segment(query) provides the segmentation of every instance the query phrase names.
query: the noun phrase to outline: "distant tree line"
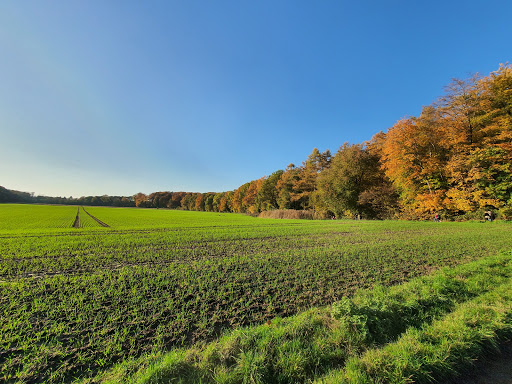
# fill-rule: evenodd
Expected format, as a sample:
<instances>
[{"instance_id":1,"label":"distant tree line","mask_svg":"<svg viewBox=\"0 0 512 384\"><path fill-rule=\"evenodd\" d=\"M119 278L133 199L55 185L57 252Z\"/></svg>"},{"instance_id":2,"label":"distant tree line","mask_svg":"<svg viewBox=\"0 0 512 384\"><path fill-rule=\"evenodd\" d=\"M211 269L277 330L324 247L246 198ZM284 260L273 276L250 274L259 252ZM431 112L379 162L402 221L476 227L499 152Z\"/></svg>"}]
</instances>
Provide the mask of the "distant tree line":
<instances>
[{"instance_id":1,"label":"distant tree line","mask_svg":"<svg viewBox=\"0 0 512 384\"><path fill-rule=\"evenodd\" d=\"M498 70L484 77L476 75L466 79L454 79L445 89L445 94L431 105L423 107L420 116L403 118L385 132L378 132L370 141L359 144L343 144L333 156L329 150L322 152L315 148L300 166L292 164L267 176L246 183L233 191L214 193L167 192L139 193L131 197L96 196L73 199L34 196L26 193L0 189L0 203L11 193L21 202L96 205L131 206L154 208L165 208L215 212L257 213L276 209L313 210L320 217L360 217L381 219L394 218L427 218L436 213L452 218L468 218L485 210L498 210L506 218L512 219L512 69L510 65L501 65Z\"/></svg>"},{"instance_id":2,"label":"distant tree line","mask_svg":"<svg viewBox=\"0 0 512 384\"><path fill-rule=\"evenodd\" d=\"M134 197L136 207L181 209L196 211L246 213L252 214L279 209L284 210L311 210L317 212L317 217L329 218L333 216L345 217L362 216L369 218L393 218L399 213L398 196L379 165L379 158L369 150L372 146L362 144L352 145L344 144L333 157L329 150L322 152L315 148L301 166L288 165L285 170L278 170L270 175L244 184L233 191L215 193L165 192L157 192L146 195L138 192Z\"/></svg>"},{"instance_id":3,"label":"distant tree line","mask_svg":"<svg viewBox=\"0 0 512 384\"><path fill-rule=\"evenodd\" d=\"M37 196L32 193L6 189L5 187L0 186L0 203L21 203L44 204L82 205L95 206L106 206L129 207L135 207L134 196L110 196L106 195L98 196L86 196L78 198L68 197Z\"/></svg>"}]
</instances>

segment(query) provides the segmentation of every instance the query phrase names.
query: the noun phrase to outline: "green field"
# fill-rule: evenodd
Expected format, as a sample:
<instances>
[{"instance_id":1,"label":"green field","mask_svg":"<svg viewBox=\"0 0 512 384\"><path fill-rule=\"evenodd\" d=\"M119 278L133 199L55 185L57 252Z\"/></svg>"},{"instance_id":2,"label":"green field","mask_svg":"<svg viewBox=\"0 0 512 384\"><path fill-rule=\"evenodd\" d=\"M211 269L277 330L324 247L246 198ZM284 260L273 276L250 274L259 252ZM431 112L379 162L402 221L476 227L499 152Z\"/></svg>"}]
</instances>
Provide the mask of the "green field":
<instances>
[{"instance_id":1,"label":"green field","mask_svg":"<svg viewBox=\"0 0 512 384\"><path fill-rule=\"evenodd\" d=\"M315 307L327 305L353 294L356 289L372 287L376 284L393 285L416 276L425 275L443 266L452 266L512 249L511 225L501 222L442 223L391 221L308 221L259 219L243 215L146 209L85 207L86 211L109 227L103 227L80 207L80 227L72 229L79 207L16 205L0 204L0 382L66 382L95 375L127 358L216 338L224 330L241 326L262 324L278 316L284 317Z\"/></svg>"}]
</instances>

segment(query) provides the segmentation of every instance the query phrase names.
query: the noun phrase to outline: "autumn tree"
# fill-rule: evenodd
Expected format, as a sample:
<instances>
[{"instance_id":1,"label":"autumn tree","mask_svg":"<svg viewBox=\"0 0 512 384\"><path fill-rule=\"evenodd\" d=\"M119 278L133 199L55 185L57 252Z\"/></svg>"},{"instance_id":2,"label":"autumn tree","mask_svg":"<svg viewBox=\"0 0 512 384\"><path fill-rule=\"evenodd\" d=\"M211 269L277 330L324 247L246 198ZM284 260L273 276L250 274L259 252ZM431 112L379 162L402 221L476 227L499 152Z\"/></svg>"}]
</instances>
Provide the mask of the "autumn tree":
<instances>
[{"instance_id":1,"label":"autumn tree","mask_svg":"<svg viewBox=\"0 0 512 384\"><path fill-rule=\"evenodd\" d=\"M148 203L150 207L159 208L164 208L168 206L168 204L172 197L172 193L170 192L155 192L150 194L147 198Z\"/></svg>"},{"instance_id":2,"label":"autumn tree","mask_svg":"<svg viewBox=\"0 0 512 384\"><path fill-rule=\"evenodd\" d=\"M295 201L291 199L293 191L293 185L295 181L299 178L299 171L295 165L291 162L285 169L277 183L276 187L278 195L277 200L278 205L280 209L301 209L300 204Z\"/></svg>"},{"instance_id":3,"label":"autumn tree","mask_svg":"<svg viewBox=\"0 0 512 384\"><path fill-rule=\"evenodd\" d=\"M443 204L448 182L445 168L448 158L448 152L444 135L444 130L439 126L438 109L431 107L424 107L419 118L409 118L400 120L387 132L385 141L382 147L382 161L386 174L400 194L402 204L404 208L420 216L443 208Z\"/></svg>"},{"instance_id":4,"label":"autumn tree","mask_svg":"<svg viewBox=\"0 0 512 384\"><path fill-rule=\"evenodd\" d=\"M181 202L181 207L185 210L194 210L196 202L197 196L197 194L193 193L186 193L182 199Z\"/></svg>"},{"instance_id":5,"label":"autumn tree","mask_svg":"<svg viewBox=\"0 0 512 384\"><path fill-rule=\"evenodd\" d=\"M215 193L213 197L212 206L213 211L217 212L221 212L220 208L221 202L222 197L223 199L224 193L220 192L221 193Z\"/></svg>"},{"instance_id":6,"label":"autumn tree","mask_svg":"<svg viewBox=\"0 0 512 384\"><path fill-rule=\"evenodd\" d=\"M204 211L208 212L212 212L214 211L213 206L213 199L215 194L213 193L205 193L204 195L203 193L204 199Z\"/></svg>"},{"instance_id":7,"label":"autumn tree","mask_svg":"<svg viewBox=\"0 0 512 384\"><path fill-rule=\"evenodd\" d=\"M453 136L468 137L472 139L461 142L456 140L450 140L450 158L446 166L449 177L450 188L447 192L446 206L454 212L462 213L475 210L489 205L499 207L505 204L504 200L510 195L508 183L508 169L512 150L511 146L512 140L512 117L510 112L512 103L512 76L510 66L501 65L499 70L492 73L487 77L478 80L474 77L463 83L471 85L466 87L469 91L459 91L455 100L466 100L466 102L452 103L445 105L443 111L447 117L457 116L457 111L461 109L460 104L465 105L459 118L466 124L452 124L452 120L445 118L442 124L450 128Z\"/></svg>"},{"instance_id":8,"label":"autumn tree","mask_svg":"<svg viewBox=\"0 0 512 384\"><path fill-rule=\"evenodd\" d=\"M244 198L250 185L250 182L244 184L234 191L231 204L231 208L232 212L241 213L245 213L247 208L243 201Z\"/></svg>"},{"instance_id":9,"label":"autumn tree","mask_svg":"<svg viewBox=\"0 0 512 384\"><path fill-rule=\"evenodd\" d=\"M361 144L350 145L346 142L340 148L331 161L330 166L322 171L319 175L317 181L317 187L319 196L325 203L329 210L339 217L361 215L365 214L365 207L359 201L360 194L367 188L374 183L374 178L379 166L378 159L374 156Z\"/></svg>"},{"instance_id":10,"label":"autumn tree","mask_svg":"<svg viewBox=\"0 0 512 384\"><path fill-rule=\"evenodd\" d=\"M252 214L260 212L260 208L259 203L257 197L260 189L264 181L264 177L250 182L246 192L242 199L242 203L244 208L244 211Z\"/></svg>"},{"instance_id":11,"label":"autumn tree","mask_svg":"<svg viewBox=\"0 0 512 384\"><path fill-rule=\"evenodd\" d=\"M290 202L301 209L310 209L313 205L311 199L316 189L316 182L318 174L324 169L328 167L331 157L329 149L322 153L315 147L312 152L304 162L301 167L297 168L294 175L291 179Z\"/></svg>"},{"instance_id":12,"label":"autumn tree","mask_svg":"<svg viewBox=\"0 0 512 384\"><path fill-rule=\"evenodd\" d=\"M437 104L439 105L438 111L443 114L443 125L450 128L448 133L450 142L460 148L472 145L480 141L480 137L479 132L481 125L479 117L483 114L482 101L483 90L479 83L479 75L476 74L467 79L452 79L452 82L445 87L445 95L440 98Z\"/></svg>"},{"instance_id":13,"label":"autumn tree","mask_svg":"<svg viewBox=\"0 0 512 384\"><path fill-rule=\"evenodd\" d=\"M370 217L380 219L390 219L398 217L400 213L399 196L396 189L389 178L385 175L381 161L383 154L383 147L386 140L386 134L381 131L373 136L371 140L365 144L366 150L370 156L372 156L375 162L375 166L370 170L374 173L365 186L364 190L360 193L358 202L364 209Z\"/></svg>"},{"instance_id":14,"label":"autumn tree","mask_svg":"<svg viewBox=\"0 0 512 384\"><path fill-rule=\"evenodd\" d=\"M204 202L205 204L205 195L204 195L201 193L197 193L194 205L193 210L198 211L204 211L205 209Z\"/></svg>"},{"instance_id":15,"label":"autumn tree","mask_svg":"<svg viewBox=\"0 0 512 384\"><path fill-rule=\"evenodd\" d=\"M167 203L167 207L172 209L176 209L181 207L181 202L184 197L187 194L184 192L173 192L171 198Z\"/></svg>"},{"instance_id":16,"label":"autumn tree","mask_svg":"<svg viewBox=\"0 0 512 384\"><path fill-rule=\"evenodd\" d=\"M136 207L145 207L147 199L147 196L143 193L137 193L137 194L133 196L135 203Z\"/></svg>"},{"instance_id":17,"label":"autumn tree","mask_svg":"<svg viewBox=\"0 0 512 384\"><path fill-rule=\"evenodd\" d=\"M219 203L219 212L233 212L232 205L233 198L234 194L234 191L230 191L225 193L224 193Z\"/></svg>"},{"instance_id":18,"label":"autumn tree","mask_svg":"<svg viewBox=\"0 0 512 384\"><path fill-rule=\"evenodd\" d=\"M258 205L262 211L267 211L279 208L278 201L278 192L277 185L284 171L282 170L278 170L270 175L269 177L265 178L257 194L256 199Z\"/></svg>"},{"instance_id":19,"label":"autumn tree","mask_svg":"<svg viewBox=\"0 0 512 384\"><path fill-rule=\"evenodd\" d=\"M512 144L512 66L502 64L499 69L482 80L481 85L484 90L483 93L484 104L486 108L485 112L481 117L481 121L484 126L482 130L484 134L484 143L489 144L496 145L510 152Z\"/></svg>"}]
</instances>

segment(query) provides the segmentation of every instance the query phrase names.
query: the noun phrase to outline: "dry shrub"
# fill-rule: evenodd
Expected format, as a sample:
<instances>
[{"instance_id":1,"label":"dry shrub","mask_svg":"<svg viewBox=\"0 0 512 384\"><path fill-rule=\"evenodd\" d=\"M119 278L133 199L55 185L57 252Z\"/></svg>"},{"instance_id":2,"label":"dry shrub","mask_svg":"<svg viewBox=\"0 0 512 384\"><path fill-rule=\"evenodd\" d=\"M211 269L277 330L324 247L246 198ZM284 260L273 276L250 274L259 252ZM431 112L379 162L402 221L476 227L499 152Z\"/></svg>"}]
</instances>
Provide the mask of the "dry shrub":
<instances>
[{"instance_id":1,"label":"dry shrub","mask_svg":"<svg viewBox=\"0 0 512 384\"><path fill-rule=\"evenodd\" d=\"M264 211L260 213L258 217L262 218L285 219L304 219L311 220L317 218L314 211L310 210L297 210L289 209L287 210L280 210Z\"/></svg>"}]
</instances>

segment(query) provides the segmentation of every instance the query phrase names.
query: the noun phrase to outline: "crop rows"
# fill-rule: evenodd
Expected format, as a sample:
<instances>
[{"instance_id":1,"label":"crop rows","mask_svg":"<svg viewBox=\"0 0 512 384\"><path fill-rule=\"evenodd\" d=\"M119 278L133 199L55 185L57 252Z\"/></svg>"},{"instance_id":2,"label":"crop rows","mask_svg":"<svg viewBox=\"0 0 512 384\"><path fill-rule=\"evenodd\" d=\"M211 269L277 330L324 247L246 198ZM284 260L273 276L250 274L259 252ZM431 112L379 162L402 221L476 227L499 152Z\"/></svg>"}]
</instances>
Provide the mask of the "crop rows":
<instances>
[{"instance_id":1,"label":"crop rows","mask_svg":"<svg viewBox=\"0 0 512 384\"><path fill-rule=\"evenodd\" d=\"M103 222L99 221L99 219L94 216L92 216L84 207L80 207L79 210L80 224L80 228L93 228L102 226L106 226Z\"/></svg>"},{"instance_id":2,"label":"crop rows","mask_svg":"<svg viewBox=\"0 0 512 384\"><path fill-rule=\"evenodd\" d=\"M0 234L4 231L13 232L19 231L36 230L58 228L68 228L72 227L77 211L77 207L69 206L39 206L15 204L3 204L0 210Z\"/></svg>"},{"instance_id":3,"label":"crop rows","mask_svg":"<svg viewBox=\"0 0 512 384\"><path fill-rule=\"evenodd\" d=\"M157 221L172 221L165 226L149 228L129 221L120 229L116 226L120 217L141 215L142 210L94 208L90 213L111 224L112 228L99 228L0 234L0 366L6 380L14 382L16 377L28 382L67 382L73 377L90 375L128 357L214 338L223 330L243 325L260 324L277 316L287 316L311 307L329 304L363 287L370 287L377 283L394 284L447 265L454 265L511 248L510 226L499 223L447 223L355 222L345 221L309 222L265 220L236 215L229 216L194 212L147 211L149 219L161 215ZM197 220L190 219L183 214L193 214Z\"/></svg>"},{"instance_id":4,"label":"crop rows","mask_svg":"<svg viewBox=\"0 0 512 384\"><path fill-rule=\"evenodd\" d=\"M2 204L0 211L0 236L7 233L11 234L18 233L26 234L28 231L33 232L37 232L43 229L47 230L79 227L80 228L90 228L102 226L88 214L83 207L69 206L43 206L12 204ZM78 215L79 220L76 219Z\"/></svg>"},{"instance_id":5,"label":"crop rows","mask_svg":"<svg viewBox=\"0 0 512 384\"><path fill-rule=\"evenodd\" d=\"M148 355L122 363L94 378L94 382L107 383L203 383L311 383L316 378L315 383L400 383L413 382L430 383L453 374L480 355L488 345L511 336L512 253L491 256L453 268L415 279L405 284L359 291L351 298L344 298L330 307L314 308L286 318L278 318L259 326L245 327L228 332L213 342L185 348L175 348L168 353ZM411 340L410 336L414 334L421 337Z\"/></svg>"}]
</instances>

